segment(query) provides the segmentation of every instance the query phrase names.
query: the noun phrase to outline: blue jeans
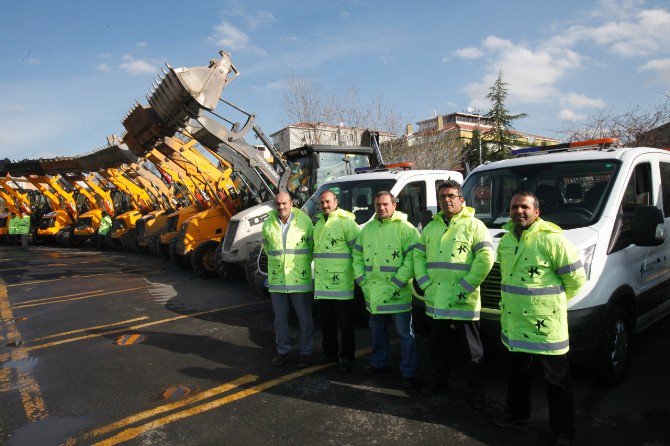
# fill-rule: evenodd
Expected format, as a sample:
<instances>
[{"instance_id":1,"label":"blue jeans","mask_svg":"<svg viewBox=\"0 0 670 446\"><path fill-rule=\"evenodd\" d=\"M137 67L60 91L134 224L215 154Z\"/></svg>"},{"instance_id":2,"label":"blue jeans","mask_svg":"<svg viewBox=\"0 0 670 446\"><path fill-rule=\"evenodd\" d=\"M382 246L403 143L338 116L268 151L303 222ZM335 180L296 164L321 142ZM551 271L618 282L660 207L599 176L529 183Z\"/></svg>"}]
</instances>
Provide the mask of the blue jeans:
<instances>
[{"instance_id":1,"label":"blue jeans","mask_svg":"<svg viewBox=\"0 0 670 446\"><path fill-rule=\"evenodd\" d=\"M414 335L412 328L412 315L410 311L403 313L381 314L372 314L370 317L370 327L372 330L372 351L370 363L373 367L382 368L390 367L390 342L387 327L389 321L393 321L400 340L401 357L400 370L402 377L415 377L418 361L417 350Z\"/></svg>"},{"instance_id":2,"label":"blue jeans","mask_svg":"<svg viewBox=\"0 0 670 446\"><path fill-rule=\"evenodd\" d=\"M289 299L290 299L299 320L300 332L300 354L312 355L313 349L313 341L314 331L312 315L312 297L311 293L271 293L271 299L275 317L274 322L277 350L278 354L288 354L291 350L290 334L288 321L289 305Z\"/></svg>"}]
</instances>

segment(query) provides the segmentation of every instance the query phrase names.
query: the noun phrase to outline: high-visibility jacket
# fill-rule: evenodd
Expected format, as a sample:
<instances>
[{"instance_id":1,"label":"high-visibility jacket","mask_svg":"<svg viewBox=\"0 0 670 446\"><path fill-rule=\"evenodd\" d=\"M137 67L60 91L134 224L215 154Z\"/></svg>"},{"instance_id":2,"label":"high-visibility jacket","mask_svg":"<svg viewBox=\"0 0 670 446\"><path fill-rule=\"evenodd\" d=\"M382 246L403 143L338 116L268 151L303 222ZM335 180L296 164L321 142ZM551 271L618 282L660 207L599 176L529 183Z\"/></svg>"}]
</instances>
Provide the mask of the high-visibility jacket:
<instances>
[{"instance_id":1,"label":"high-visibility jacket","mask_svg":"<svg viewBox=\"0 0 670 446\"><path fill-rule=\"evenodd\" d=\"M25 215L22 217L17 217L18 221L17 220L15 230L17 235L28 235L30 232L31 219L29 215Z\"/></svg>"},{"instance_id":2,"label":"high-visibility jacket","mask_svg":"<svg viewBox=\"0 0 670 446\"><path fill-rule=\"evenodd\" d=\"M366 300L366 307L371 314L397 313L411 311L412 299L412 292L410 282L413 277L413 251L419 240L419 234L416 228L407 221L407 215L399 211L395 211L391 217L382 221L376 218L368 222L362 229L354 246L353 255L354 259L353 263L356 282L360 285Z\"/></svg>"},{"instance_id":3,"label":"high-visibility jacket","mask_svg":"<svg viewBox=\"0 0 670 446\"><path fill-rule=\"evenodd\" d=\"M103 235L104 235L108 234L111 229L112 225L112 218L108 215L106 215L102 217L99 227L98 232L98 234Z\"/></svg>"},{"instance_id":4,"label":"high-visibility jacket","mask_svg":"<svg viewBox=\"0 0 670 446\"><path fill-rule=\"evenodd\" d=\"M8 224L8 233L9 235L13 235L17 234L17 224L20 218L21 217L15 216L14 217L10 217Z\"/></svg>"},{"instance_id":5,"label":"high-visibility jacket","mask_svg":"<svg viewBox=\"0 0 670 446\"><path fill-rule=\"evenodd\" d=\"M268 283L270 292L283 293L300 293L311 292L313 288L311 268L313 241L313 226L310 217L298 208L291 209L292 217L287 231L285 244L283 238L282 229L280 225L278 214L276 210L271 211L268 218L264 221L262 230L263 238L263 248L268 257Z\"/></svg>"},{"instance_id":6,"label":"high-visibility jacket","mask_svg":"<svg viewBox=\"0 0 670 446\"><path fill-rule=\"evenodd\" d=\"M474 208L463 207L460 212L451 218L448 227L444 220L443 212L434 215L432 220L422 231L421 240L414 251L414 266L417 283L425 292L426 314L435 319L470 320L479 320L481 307L480 292L479 287L488 274L494 262L494 253L489 232L484 223L474 217Z\"/></svg>"},{"instance_id":7,"label":"high-visibility jacket","mask_svg":"<svg viewBox=\"0 0 670 446\"><path fill-rule=\"evenodd\" d=\"M354 299L354 279L352 251L360 230L353 213L338 208L331 212L326 220L322 212L315 217L316 221L314 227L314 299L336 299L341 300Z\"/></svg>"},{"instance_id":8,"label":"high-visibility jacket","mask_svg":"<svg viewBox=\"0 0 670 446\"><path fill-rule=\"evenodd\" d=\"M514 232L514 224L510 221L502 227L508 231L502 238L498 247L497 254L501 269L501 315L502 341L510 351L550 355L558 355L566 353L569 349L569 342L567 312L567 301L575 296L586 280L585 272L575 248L562 234L562 229L555 224L538 219L517 238Z\"/></svg>"}]
</instances>

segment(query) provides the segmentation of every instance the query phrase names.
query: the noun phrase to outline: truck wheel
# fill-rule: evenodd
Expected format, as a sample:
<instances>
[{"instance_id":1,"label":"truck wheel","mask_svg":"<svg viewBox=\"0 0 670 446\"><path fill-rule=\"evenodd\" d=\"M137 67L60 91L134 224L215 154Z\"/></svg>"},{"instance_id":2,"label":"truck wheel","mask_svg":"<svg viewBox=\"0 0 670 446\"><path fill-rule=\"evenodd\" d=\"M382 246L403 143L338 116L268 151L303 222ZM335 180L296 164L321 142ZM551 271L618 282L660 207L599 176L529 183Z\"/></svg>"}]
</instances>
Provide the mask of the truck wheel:
<instances>
[{"instance_id":1,"label":"truck wheel","mask_svg":"<svg viewBox=\"0 0 670 446\"><path fill-rule=\"evenodd\" d=\"M622 382L626 374L630 361L630 349L631 331L630 317L623 306L614 304L608 314L598 349L593 358L593 377L597 386L602 387L608 387L616 385Z\"/></svg>"},{"instance_id":2,"label":"truck wheel","mask_svg":"<svg viewBox=\"0 0 670 446\"><path fill-rule=\"evenodd\" d=\"M191 269L191 264L189 256L183 256L177 253L177 243L179 238L182 233L180 231L170 242L168 248L169 257L172 263L180 269L185 270Z\"/></svg>"},{"instance_id":3,"label":"truck wheel","mask_svg":"<svg viewBox=\"0 0 670 446\"><path fill-rule=\"evenodd\" d=\"M270 294L266 285L266 276L259 271L258 263L258 259L261 252L261 245L251 250L245 267L245 275L249 283L264 297L269 298Z\"/></svg>"},{"instance_id":4,"label":"truck wheel","mask_svg":"<svg viewBox=\"0 0 670 446\"><path fill-rule=\"evenodd\" d=\"M216 249L219 243L215 241L208 241L199 245L193 252L191 256L191 265L201 278L208 279L218 277L215 264L215 258L217 254Z\"/></svg>"},{"instance_id":5,"label":"truck wheel","mask_svg":"<svg viewBox=\"0 0 670 446\"><path fill-rule=\"evenodd\" d=\"M149 243L149 249L152 254L157 257L161 257L160 248L160 233L158 233L151 236Z\"/></svg>"},{"instance_id":6,"label":"truck wheel","mask_svg":"<svg viewBox=\"0 0 670 446\"><path fill-rule=\"evenodd\" d=\"M122 236L120 241L123 249L128 252L137 252L136 245L136 230L133 228L126 231Z\"/></svg>"}]
</instances>

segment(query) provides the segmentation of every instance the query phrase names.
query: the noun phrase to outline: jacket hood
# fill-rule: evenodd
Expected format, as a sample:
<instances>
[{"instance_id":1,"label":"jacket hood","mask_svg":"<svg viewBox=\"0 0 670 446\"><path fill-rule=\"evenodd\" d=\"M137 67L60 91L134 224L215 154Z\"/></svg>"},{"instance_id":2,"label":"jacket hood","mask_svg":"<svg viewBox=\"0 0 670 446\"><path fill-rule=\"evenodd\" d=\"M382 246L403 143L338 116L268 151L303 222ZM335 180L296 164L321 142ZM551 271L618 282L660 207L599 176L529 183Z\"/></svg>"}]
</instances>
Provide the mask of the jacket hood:
<instances>
[{"instance_id":1,"label":"jacket hood","mask_svg":"<svg viewBox=\"0 0 670 446\"><path fill-rule=\"evenodd\" d=\"M532 224L530 228L525 230L531 232L540 231L556 233L562 233L563 231L559 226L551 222L545 221L538 217L536 221ZM501 227L510 232L514 232L514 222L510 220Z\"/></svg>"},{"instance_id":2,"label":"jacket hood","mask_svg":"<svg viewBox=\"0 0 670 446\"><path fill-rule=\"evenodd\" d=\"M456 220L463 218L467 218L472 217L476 214L474 208L463 206L460 212L452 218ZM441 211L434 215L433 215L432 219L438 221L443 221L444 213L445 212Z\"/></svg>"},{"instance_id":3,"label":"jacket hood","mask_svg":"<svg viewBox=\"0 0 670 446\"><path fill-rule=\"evenodd\" d=\"M269 212L268 214L270 218L274 218L278 220L279 219L278 215L278 211L275 209L274 209L270 211ZM294 216L302 212L301 210L295 207L294 206L291 210L291 212Z\"/></svg>"},{"instance_id":4,"label":"jacket hood","mask_svg":"<svg viewBox=\"0 0 670 446\"><path fill-rule=\"evenodd\" d=\"M404 213L400 211L396 210L394 212L391 217L383 220L382 223L389 221L407 221L407 214ZM376 214L375 215L375 219L377 219Z\"/></svg>"},{"instance_id":5,"label":"jacket hood","mask_svg":"<svg viewBox=\"0 0 670 446\"><path fill-rule=\"evenodd\" d=\"M352 213L346 210L339 208L338 208L331 212L328 218L343 218L354 219L355 221L355 215ZM319 212L315 217L315 221L319 220L324 219L324 215L323 212Z\"/></svg>"}]
</instances>

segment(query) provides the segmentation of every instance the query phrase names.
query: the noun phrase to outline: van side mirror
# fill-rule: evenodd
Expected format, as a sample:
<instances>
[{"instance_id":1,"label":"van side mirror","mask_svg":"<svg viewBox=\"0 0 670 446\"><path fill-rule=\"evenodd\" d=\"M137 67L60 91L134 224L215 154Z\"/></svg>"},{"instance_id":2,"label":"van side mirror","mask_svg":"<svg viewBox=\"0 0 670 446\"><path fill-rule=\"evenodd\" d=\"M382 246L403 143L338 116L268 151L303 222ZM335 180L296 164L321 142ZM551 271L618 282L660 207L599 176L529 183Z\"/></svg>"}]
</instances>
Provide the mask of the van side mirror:
<instances>
[{"instance_id":1,"label":"van side mirror","mask_svg":"<svg viewBox=\"0 0 670 446\"><path fill-rule=\"evenodd\" d=\"M432 220L433 214L431 210L427 209L428 210L424 210L420 211L420 222L422 227L425 228Z\"/></svg>"},{"instance_id":2,"label":"van side mirror","mask_svg":"<svg viewBox=\"0 0 670 446\"><path fill-rule=\"evenodd\" d=\"M657 246L663 243L665 239L665 230L663 213L660 208L653 206L637 206L634 211L630 232L632 241L635 245L642 246Z\"/></svg>"}]
</instances>

